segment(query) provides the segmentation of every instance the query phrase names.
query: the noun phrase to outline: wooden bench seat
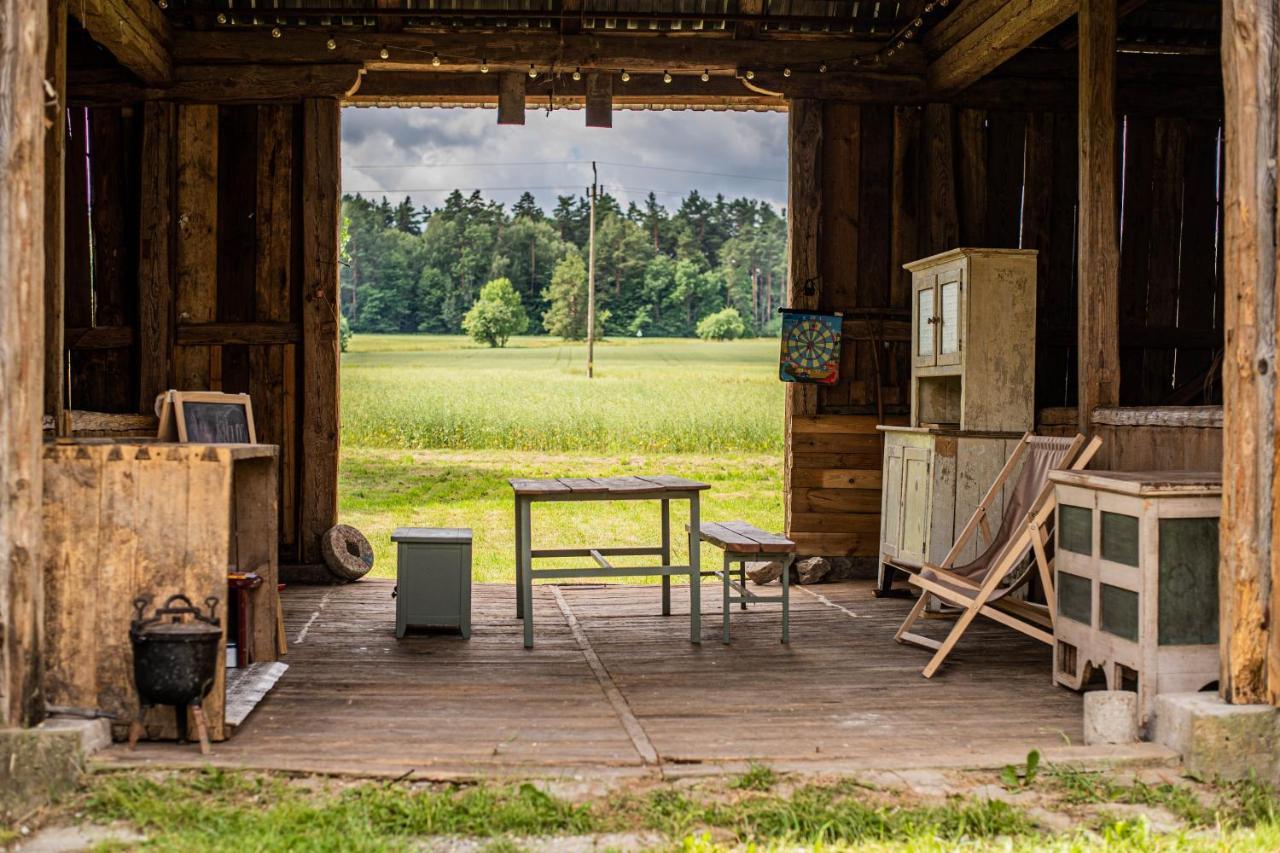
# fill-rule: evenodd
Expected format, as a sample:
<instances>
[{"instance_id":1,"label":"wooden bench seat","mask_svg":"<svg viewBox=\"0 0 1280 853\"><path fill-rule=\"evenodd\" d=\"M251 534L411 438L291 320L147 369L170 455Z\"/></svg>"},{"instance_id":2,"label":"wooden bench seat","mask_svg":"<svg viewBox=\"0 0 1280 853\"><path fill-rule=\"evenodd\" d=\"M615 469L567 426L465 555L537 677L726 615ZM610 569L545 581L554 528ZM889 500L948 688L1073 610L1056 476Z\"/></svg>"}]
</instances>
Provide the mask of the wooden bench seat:
<instances>
[{"instance_id":1,"label":"wooden bench seat","mask_svg":"<svg viewBox=\"0 0 1280 853\"><path fill-rule=\"evenodd\" d=\"M779 603L782 609L782 643L789 643L789 596L790 570L795 557L796 544L784 536L765 531L743 521L707 522L699 524L699 539L722 549L724 553L723 569L708 573L721 578L723 593L723 643L730 643L730 619L731 605L737 603L746 611L748 603ZM782 563L782 571L779 577L781 596L761 596L747 588L746 563L755 561L776 561ZM738 562L737 578L734 577L733 565Z\"/></svg>"}]
</instances>

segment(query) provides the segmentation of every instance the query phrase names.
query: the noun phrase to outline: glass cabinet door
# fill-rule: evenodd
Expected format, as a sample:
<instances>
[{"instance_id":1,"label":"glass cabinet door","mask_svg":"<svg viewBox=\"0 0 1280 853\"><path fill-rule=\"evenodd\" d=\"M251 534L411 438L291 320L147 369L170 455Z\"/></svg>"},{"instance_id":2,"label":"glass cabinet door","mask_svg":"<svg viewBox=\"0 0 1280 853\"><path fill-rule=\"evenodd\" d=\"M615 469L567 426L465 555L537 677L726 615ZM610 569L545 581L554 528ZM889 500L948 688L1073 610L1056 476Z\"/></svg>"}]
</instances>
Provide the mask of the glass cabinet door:
<instances>
[{"instance_id":1,"label":"glass cabinet door","mask_svg":"<svg viewBox=\"0 0 1280 853\"><path fill-rule=\"evenodd\" d=\"M916 338L914 343L913 364L917 366L931 366L936 364L937 344L936 290L936 276L929 276L915 284L915 314L913 326Z\"/></svg>"},{"instance_id":2,"label":"glass cabinet door","mask_svg":"<svg viewBox=\"0 0 1280 853\"><path fill-rule=\"evenodd\" d=\"M936 364L941 365L960 363L961 339L961 303L962 287L960 273L957 269L951 274L942 276L937 289L938 310L937 315L937 336L938 342Z\"/></svg>"}]
</instances>

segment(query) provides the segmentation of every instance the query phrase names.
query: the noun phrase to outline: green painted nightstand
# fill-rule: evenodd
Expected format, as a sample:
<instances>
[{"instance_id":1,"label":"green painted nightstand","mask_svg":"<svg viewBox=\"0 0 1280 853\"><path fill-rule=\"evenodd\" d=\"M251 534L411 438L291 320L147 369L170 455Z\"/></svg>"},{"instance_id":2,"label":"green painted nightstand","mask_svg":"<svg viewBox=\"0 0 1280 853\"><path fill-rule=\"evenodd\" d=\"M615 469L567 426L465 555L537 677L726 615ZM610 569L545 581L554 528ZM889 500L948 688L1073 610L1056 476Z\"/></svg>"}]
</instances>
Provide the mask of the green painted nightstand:
<instances>
[{"instance_id":1,"label":"green painted nightstand","mask_svg":"<svg viewBox=\"0 0 1280 853\"><path fill-rule=\"evenodd\" d=\"M464 639L469 638L471 626L471 559L472 531L468 528L407 528L396 528L391 538L397 545L396 637L401 639L409 628L457 628Z\"/></svg>"}]
</instances>

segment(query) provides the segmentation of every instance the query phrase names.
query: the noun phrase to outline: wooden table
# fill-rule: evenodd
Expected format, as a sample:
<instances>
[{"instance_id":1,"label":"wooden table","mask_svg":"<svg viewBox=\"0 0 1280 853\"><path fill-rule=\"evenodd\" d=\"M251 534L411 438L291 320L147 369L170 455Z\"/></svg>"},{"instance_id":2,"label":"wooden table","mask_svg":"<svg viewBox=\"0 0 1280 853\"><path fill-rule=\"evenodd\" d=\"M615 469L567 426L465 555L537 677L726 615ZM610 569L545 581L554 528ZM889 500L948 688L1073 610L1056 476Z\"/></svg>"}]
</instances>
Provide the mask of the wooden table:
<instances>
[{"instance_id":1,"label":"wooden table","mask_svg":"<svg viewBox=\"0 0 1280 853\"><path fill-rule=\"evenodd\" d=\"M670 585L672 575L688 576L690 583L690 640L700 644L699 498L701 492L709 488L708 484L672 476L627 476L603 478L509 479L515 498L517 616L524 619L524 647L533 646L532 582L534 578L662 577L662 614L670 616ZM661 508L661 544L657 546L640 546L535 549L531 547L531 505L537 502L649 501L659 501ZM671 565L670 503L674 500L689 500L689 565ZM532 569L533 558L590 556L598 565L584 568ZM607 558L616 556L660 556L661 566L614 566Z\"/></svg>"}]
</instances>

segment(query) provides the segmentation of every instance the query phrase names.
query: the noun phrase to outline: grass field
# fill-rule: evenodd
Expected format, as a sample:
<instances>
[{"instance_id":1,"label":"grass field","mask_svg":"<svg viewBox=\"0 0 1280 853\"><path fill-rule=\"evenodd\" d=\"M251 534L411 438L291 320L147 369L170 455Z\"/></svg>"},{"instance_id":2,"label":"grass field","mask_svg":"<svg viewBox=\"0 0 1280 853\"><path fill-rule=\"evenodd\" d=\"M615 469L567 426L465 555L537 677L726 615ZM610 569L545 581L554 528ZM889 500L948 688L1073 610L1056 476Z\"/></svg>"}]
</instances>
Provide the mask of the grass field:
<instances>
[{"instance_id":1,"label":"grass field","mask_svg":"<svg viewBox=\"0 0 1280 853\"><path fill-rule=\"evenodd\" d=\"M713 486L703 503L703 518L740 518L781 531L782 387L776 376L777 342L767 339L724 343L663 339L608 341L596 347L596 378L586 379L585 345L531 337L514 339L506 349L483 348L462 337L391 335L354 336L342 364L342 459L340 479L340 519L363 530L376 548L375 575L394 574L394 554L389 537L395 526L463 526L475 529L474 576L477 581L511 580L513 571L513 517L508 477L597 476L666 472L706 481ZM594 504L537 507L534 519L534 547L580 544L657 544L657 505Z\"/></svg>"}]
</instances>

